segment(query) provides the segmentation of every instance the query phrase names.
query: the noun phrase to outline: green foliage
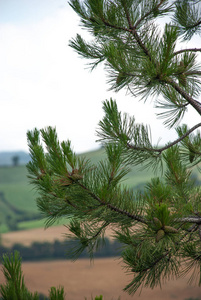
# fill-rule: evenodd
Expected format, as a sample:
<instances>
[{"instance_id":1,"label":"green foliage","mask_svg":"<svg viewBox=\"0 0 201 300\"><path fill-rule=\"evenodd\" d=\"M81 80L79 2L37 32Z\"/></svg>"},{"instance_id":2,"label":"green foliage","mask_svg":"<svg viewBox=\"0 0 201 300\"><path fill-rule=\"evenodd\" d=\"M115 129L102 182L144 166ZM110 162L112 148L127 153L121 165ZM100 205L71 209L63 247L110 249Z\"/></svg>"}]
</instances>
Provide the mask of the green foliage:
<instances>
[{"instance_id":1,"label":"green foliage","mask_svg":"<svg viewBox=\"0 0 201 300\"><path fill-rule=\"evenodd\" d=\"M40 214L37 210L34 198L35 198L35 193L30 186L27 179L27 170L25 166L19 166L17 167L1 167L0 170L0 215L2 227L6 225L8 230L14 230L18 229L19 223L25 221L30 220L34 220L40 217Z\"/></svg>"},{"instance_id":2,"label":"green foliage","mask_svg":"<svg viewBox=\"0 0 201 300\"><path fill-rule=\"evenodd\" d=\"M62 287L57 288L53 287L51 287L49 294L49 299L52 300L63 300L64 298L64 288Z\"/></svg>"},{"instance_id":3,"label":"green foliage","mask_svg":"<svg viewBox=\"0 0 201 300\"><path fill-rule=\"evenodd\" d=\"M14 252L16 253L10 255L10 258L8 255L4 254L2 264L3 262L3 273L5 277L6 281L6 284L1 284L0 287L0 291L3 300L38 300L39 298L37 293L31 294L28 290L25 285L24 280L24 276L22 275L21 264L21 260L18 252Z\"/></svg>"},{"instance_id":4,"label":"green foliage","mask_svg":"<svg viewBox=\"0 0 201 300\"><path fill-rule=\"evenodd\" d=\"M174 21L179 25L180 32L185 40L191 39L191 38L195 33L199 33L201 28L201 17L198 5L199 1L179 0L176 4L176 9L174 17Z\"/></svg>"},{"instance_id":5,"label":"green foliage","mask_svg":"<svg viewBox=\"0 0 201 300\"><path fill-rule=\"evenodd\" d=\"M94 299L91 295L91 300L104 300L103 296L101 295L100 296L96 296ZM119 296L117 300L120 300L121 299ZM87 298L84 299L87 300ZM112 300L114 298L110 299Z\"/></svg>"},{"instance_id":6,"label":"green foliage","mask_svg":"<svg viewBox=\"0 0 201 300\"><path fill-rule=\"evenodd\" d=\"M92 299L97 300L103 300L103 296L101 295L99 296L94 297L96 298L91 297L91 300L94 300ZM87 300L87 298L84 299Z\"/></svg>"},{"instance_id":7,"label":"green foliage","mask_svg":"<svg viewBox=\"0 0 201 300\"><path fill-rule=\"evenodd\" d=\"M104 115L97 131L98 137L105 149L106 157L95 164L89 159L77 156L72 150L70 142L59 142L55 128L48 127L40 130L35 129L27 133L29 147L32 160L27 166L30 180L38 192L37 206L47 219L47 227L62 216L70 220L68 227L78 245L71 251L74 260L86 249L92 259L94 253L104 242L105 231L109 226L117 240L124 244L121 255L128 272L133 273L133 278L124 290L133 295L141 287L155 287L172 278L177 278L195 268L199 286L201 283L201 251L200 247L201 235L201 209L200 205L201 189L192 178L193 167L201 163L200 133L194 131L201 126L201 122L189 129L185 124L178 126L190 106L201 116L201 107L199 99L201 88L200 76L201 72L196 53L201 52L200 48L178 49L181 36L185 39L190 39L194 33L199 33L200 28L199 1L141 0L143 1L123 0L106 1L100 0L71 0L70 5L80 17L82 27L91 34L90 42L86 41L79 35L70 42L70 46L81 56L89 60L91 70L100 63L104 64L111 90L118 91L126 87L127 91L145 101L150 98L156 107L162 111L157 115L164 119L164 125L176 130L179 138L162 146L153 144L151 138L151 129L143 124L137 124L134 117L120 112L116 101L112 99L103 102ZM124 184L132 168L151 169L158 174L145 186L145 190L136 192ZM158 19L168 15L170 21L166 22L162 31L158 24Z\"/></svg>"},{"instance_id":8,"label":"green foliage","mask_svg":"<svg viewBox=\"0 0 201 300\"><path fill-rule=\"evenodd\" d=\"M6 281L6 283L0 285L0 294L2 298L0 299L5 300L39 300L39 295L37 292L33 293L29 292L26 286L25 285L24 278L21 267L21 259L19 253L20 252L15 251L13 255L12 252L10 255L6 254L4 254L2 259L3 269L3 273L5 277ZM59 288L51 287L49 294L49 299L52 300L64 300L65 294L64 296L64 291L63 287L57 287Z\"/></svg>"},{"instance_id":9,"label":"green foliage","mask_svg":"<svg viewBox=\"0 0 201 300\"><path fill-rule=\"evenodd\" d=\"M98 298L98 296L95 297L95 300L103 300L103 296L101 294Z\"/></svg>"}]
</instances>

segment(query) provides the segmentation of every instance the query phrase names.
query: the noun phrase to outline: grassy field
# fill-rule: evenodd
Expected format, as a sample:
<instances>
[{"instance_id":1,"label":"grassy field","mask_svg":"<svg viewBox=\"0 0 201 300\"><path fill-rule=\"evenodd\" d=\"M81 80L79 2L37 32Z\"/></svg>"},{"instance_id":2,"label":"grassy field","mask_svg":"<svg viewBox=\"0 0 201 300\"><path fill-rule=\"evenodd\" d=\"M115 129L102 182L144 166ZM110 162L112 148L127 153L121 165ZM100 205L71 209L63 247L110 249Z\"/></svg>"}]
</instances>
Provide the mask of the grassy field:
<instances>
[{"instance_id":1,"label":"grassy field","mask_svg":"<svg viewBox=\"0 0 201 300\"><path fill-rule=\"evenodd\" d=\"M36 203L37 194L33 187L29 182L27 177L28 173L25 165L16 167L10 166L5 167L0 167L0 233L11 231L17 229L26 229L44 227L44 220L39 220L39 212L37 208ZM135 189L143 187L155 174L150 170L142 170L138 167L133 167L127 177L123 184ZM86 158L91 160L92 163L97 164L100 160L105 158L104 149L98 149L98 150L82 154L81 156L85 156Z\"/></svg>"},{"instance_id":2,"label":"grassy field","mask_svg":"<svg viewBox=\"0 0 201 300\"><path fill-rule=\"evenodd\" d=\"M24 219L28 219L37 215L38 213L35 201L35 194L36 194L31 186L28 182L27 175L27 171L25 166L19 166L17 167L0 167L0 217L1 223L0 228L1 232L7 231L13 227L16 222Z\"/></svg>"}]
</instances>

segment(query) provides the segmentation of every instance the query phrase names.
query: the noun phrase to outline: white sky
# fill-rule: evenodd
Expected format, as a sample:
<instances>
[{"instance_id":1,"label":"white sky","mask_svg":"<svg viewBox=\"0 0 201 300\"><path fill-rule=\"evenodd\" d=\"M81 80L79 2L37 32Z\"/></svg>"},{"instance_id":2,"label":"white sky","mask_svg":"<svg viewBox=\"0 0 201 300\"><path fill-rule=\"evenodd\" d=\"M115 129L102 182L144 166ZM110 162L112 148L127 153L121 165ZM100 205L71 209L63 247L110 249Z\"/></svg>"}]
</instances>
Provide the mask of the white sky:
<instances>
[{"instance_id":1,"label":"white sky","mask_svg":"<svg viewBox=\"0 0 201 300\"><path fill-rule=\"evenodd\" d=\"M112 97L117 100L119 109L135 116L137 122L144 122L152 127L152 139L156 143L161 136L161 143L165 143L176 136L173 132L164 128L161 121L157 120L151 105L147 105L126 94L126 90L116 94L108 91L109 87L106 83L106 74L100 66L91 73L86 67L86 61L80 58L68 45L69 40L79 33L84 34L80 27L78 27L79 21L75 13L69 6L66 0L0 0L0 113L0 151L24 150L28 151L26 136L26 132L36 127L41 128L48 126L56 127L60 140L71 139L75 152L83 152L97 148L95 131L99 121L103 115L101 102ZM199 120L199 116L194 112L190 111L185 120L190 126L196 124ZM189 43L187 47L200 46L201 38L196 36L193 43Z\"/></svg>"}]
</instances>

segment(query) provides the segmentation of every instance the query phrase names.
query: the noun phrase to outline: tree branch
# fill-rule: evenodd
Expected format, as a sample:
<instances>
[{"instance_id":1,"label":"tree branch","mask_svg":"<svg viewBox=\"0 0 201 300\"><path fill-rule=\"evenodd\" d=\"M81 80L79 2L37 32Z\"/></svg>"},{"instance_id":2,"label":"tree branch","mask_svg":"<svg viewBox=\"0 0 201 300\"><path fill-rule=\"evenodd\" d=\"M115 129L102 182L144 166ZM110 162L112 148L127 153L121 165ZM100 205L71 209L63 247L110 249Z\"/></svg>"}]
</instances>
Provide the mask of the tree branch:
<instances>
[{"instance_id":1,"label":"tree branch","mask_svg":"<svg viewBox=\"0 0 201 300\"><path fill-rule=\"evenodd\" d=\"M111 28L113 28L119 30L123 30L124 31L129 32L131 31L127 28L125 27L118 26L111 24L103 18L101 19L105 26L107 26Z\"/></svg>"},{"instance_id":2,"label":"tree branch","mask_svg":"<svg viewBox=\"0 0 201 300\"><path fill-rule=\"evenodd\" d=\"M129 32L133 35L136 40L137 44L138 44L145 54L149 59L151 62L152 60L152 58L148 50L140 38L136 30L136 24L134 27L132 23L131 24L131 19L127 8L125 4L123 5L126 16L128 22L129 28Z\"/></svg>"},{"instance_id":3,"label":"tree branch","mask_svg":"<svg viewBox=\"0 0 201 300\"><path fill-rule=\"evenodd\" d=\"M190 95L179 86L175 81L170 78L167 78L163 81L170 85L185 99L186 99L187 102L194 107L197 112L201 115L201 105L199 105L197 101L193 99Z\"/></svg>"},{"instance_id":4,"label":"tree branch","mask_svg":"<svg viewBox=\"0 0 201 300\"><path fill-rule=\"evenodd\" d=\"M121 4L123 5L127 20L128 21L129 29L132 29L133 28L133 24L131 23L131 19L126 5L124 4L126 3Z\"/></svg>"},{"instance_id":5,"label":"tree branch","mask_svg":"<svg viewBox=\"0 0 201 300\"><path fill-rule=\"evenodd\" d=\"M124 4L124 8L128 22L129 26L129 30L133 35L137 43L143 51L144 53L149 59L151 61L156 65L149 51L145 45L142 41L138 34L136 30L136 25L134 26L132 26L131 21L131 17L130 19L129 13L126 6ZM169 84L181 95L186 99L188 103L192 105L201 116L201 107L197 102L196 100L195 100L187 93L175 82L170 78L168 78L164 81ZM159 4L161 5L163 1L161 0L161 2Z\"/></svg>"},{"instance_id":6,"label":"tree branch","mask_svg":"<svg viewBox=\"0 0 201 300\"><path fill-rule=\"evenodd\" d=\"M105 205L112 210L128 217L141 223L147 224L147 222L143 217L135 215L133 215L130 213L124 210L122 210L108 203L104 202L103 201L103 205Z\"/></svg>"},{"instance_id":7,"label":"tree branch","mask_svg":"<svg viewBox=\"0 0 201 300\"><path fill-rule=\"evenodd\" d=\"M124 210L120 209L117 207L109 203L108 203L101 199L92 192L86 187L80 183L78 183L93 199L97 200L100 204L109 208L109 209L119 213L132 219L142 223L147 224L147 222L144 218L140 216L134 215Z\"/></svg>"},{"instance_id":8,"label":"tree branch","mask_svg":"<svg viewBox=\"0 0 201 300\"><path fill-rule=\"evenodd\" d=\"M154 148L140 147L134 146L128 143L127 142L127 147L131 149L142 151L157 152L160 154L164 151L179 143L180 142L196 129L199 127L201 127L201 123L199 123L193 127L185 134L181 137L177 139L171 143L166 146L163 147L159 149L158 148Z\"/></svg>"},{"instance_id":9,"label":"tree branch","mask_svg":"<svg viewBox=\"0 0 201 300\"><path fill-rule=\"evenodd\" d=\"M182 49L175 52L174 51L174 55L176 55L186 52L201 52L201 48L190 48L188 49Z\"/></svg>"},{"instance_id":10,"label":"tree branch","mask_svg":"<svg viewBox=\"0 0 201 300\"><path fill-rule=\"evenodd\" d=\"M135 27L136 29L138 25L146 18L155 10L158 10L161 5L163 4L164 0L161 0L159 4L154 8L148 12L137 21L135 25Z\"/></svg>"},{"instance_id":11,"label":"tree branch","mask_svg":"<svg viewBox=\"0 0 201 300\"><path fill-rule=\"evenodd\" d=\"M140 38L134 26L131 30L130 28L130 31L133 35L136 40L137 43L143 51L145 55L149 58L150 61L153 61L151 54L150 55L149 51L145 45Z\"/></svg>"},{"instance_id":12,"label":"tree branch","mask_svg":"<svg viewBox=\"0 0 201 300\"><path fill-rule=\"evenodd\" d=\"M101 206L107 206L109 209L119 213L139 222L146 224L147 224L146 220L142 217L140 216L134 215L124 210L120 209L109 203L108 203L101 199L92 192L89 189L79 182L76 183L85 190L91 197L99 202ZM76 209L78 209L78 207L71 202L72 201L66 200L66 204L67 202L68 204ZM52 195L56 197L58 196L54 195ZM85 211L88 212L89 212L89 210ZM92 208L90 211L93 210Z\"/></svg>"},{"instance_id":13,"label":"tree branch","mask_svg":"<svg viewBox=\"0 0 201 300\"><path fill-rule=\"evenodd\" d=\"M92 240L98 237L104 228L106 228L110 223L109 222L105 222L99 229L96 233L97 234L95 234L88 240Z\"/></svg>"},{"instance_id":14,"label":"tree branch","mask_svg":"<svg viewBox=\"0 0 201 300\"><path fill-rule=\"evenodd\" d=\"M201 223L201 216L188 216L190 217L179 218L175 220L175 222L184 223L192 223L200 225Z\"/></svg>"},{"instance_id":15,"label":"tree branch","mask_svg":"<svg viewBox=\"0 0 201 300\"><path fill-rule=\"evenodd\" d=\"M184 73L186 76L191 75L201 75L201 71L186 71L188 72L184 72Z\"/></svg>"},{"instance_id":16,"label":"tree branch","mask_svg":"<svg viewBox=\"0 0 201 300\"><path fill-rule=\"evenodd\" d=\"M190 29L194 28L200 25L201 25L201 20L196 23L192 25L187 25L186 28L187 30Z\"/></svg>"}]
</instances>

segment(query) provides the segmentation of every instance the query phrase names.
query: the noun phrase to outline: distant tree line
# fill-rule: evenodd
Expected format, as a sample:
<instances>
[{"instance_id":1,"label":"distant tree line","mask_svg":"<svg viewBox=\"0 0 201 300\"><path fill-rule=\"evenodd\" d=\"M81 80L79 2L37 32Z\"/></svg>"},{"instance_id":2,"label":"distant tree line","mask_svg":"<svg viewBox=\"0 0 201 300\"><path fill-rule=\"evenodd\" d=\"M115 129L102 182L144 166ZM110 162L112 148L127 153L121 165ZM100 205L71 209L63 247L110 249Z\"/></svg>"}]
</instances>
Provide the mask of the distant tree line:
<instances>
[{"instance_id":1,"label":"distant tree line","mask_svg":"<svg viewBox=\"0 0 201 300\"><path fill-rule=\"evenodd\" d=\"M17 250L22 258L23 261L32 261L60 259L69 259L71 252L75 247L77 242L73 240L60 241L56 240L54 243L46 242L41 243L39 242L35 242L30 246L25 246L20 244L16 244L12 247L8 248L1 245L0 248L0 253L6 253L10 254ZM117 241L112 241L106 238L103 247L96 251L93 257L110 257L119 256L120 252L121 244ZM78 257L83 258L90 258L86 248L86 250Z\"/></svg>"}]
</instances>

